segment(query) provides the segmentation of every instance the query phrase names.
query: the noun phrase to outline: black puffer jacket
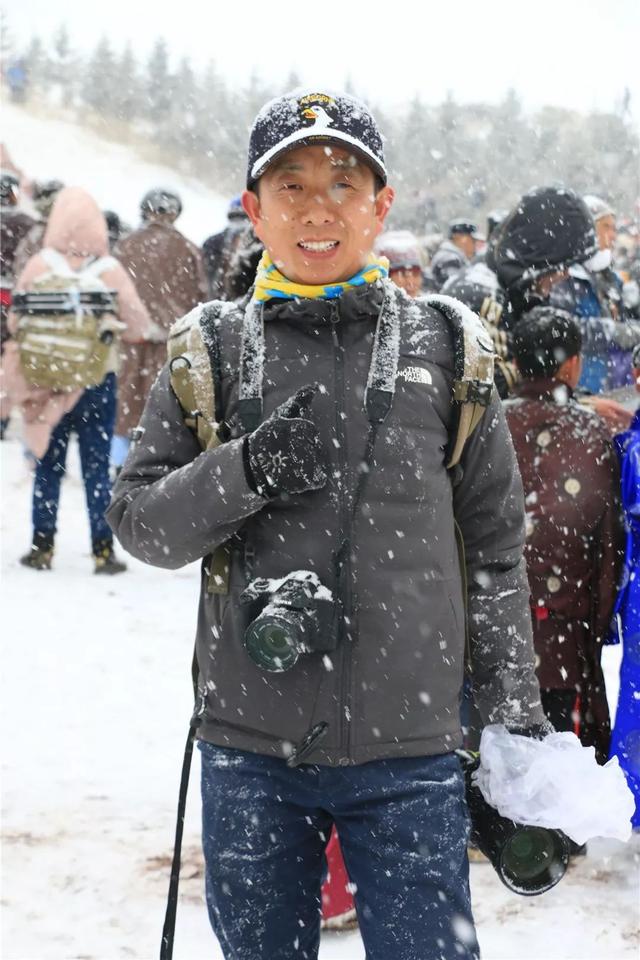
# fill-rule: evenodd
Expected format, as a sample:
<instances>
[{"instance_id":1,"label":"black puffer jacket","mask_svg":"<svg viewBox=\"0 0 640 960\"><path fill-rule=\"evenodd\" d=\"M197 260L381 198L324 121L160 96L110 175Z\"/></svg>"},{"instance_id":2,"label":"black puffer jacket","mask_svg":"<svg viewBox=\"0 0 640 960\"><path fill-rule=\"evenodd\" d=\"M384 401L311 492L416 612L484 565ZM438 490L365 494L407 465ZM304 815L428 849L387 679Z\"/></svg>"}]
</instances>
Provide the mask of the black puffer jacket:
<instances>
[{"instance_id":1,"label":"black puffer jacket","mask_svg":"<svg viewBox=\"0 0 640 960\"><path fill-rule=\"evenodd\" d=\"M465 647L465 608L454 526L456 520L464 536L468 584L468 610L475 693L485 720L522 726L543 721L534 671L527 580L523 561L524 517L521 482L500 402L496 396L466 448L454 483L444 463L452 425L453 350L449 326L442 313L383 281L330 301L270 302L265 309L264 417L300 387L315 380L321 387L312 407L330 463L328 484L323 490L271 501L262 500L247 486L242 461L242 438L203 453L185 423L165 368L152 391L141 424L144 433L130 454L115 488L108 519L124 547L142 560L171 570L203 556L241 529L247 547L233 551L229 596L207 595L203 576L197 638L201 693L206 704L199 736L220 745L283 756L317 723L329 723L327 735L310 757L313 762L332 764L360 763L385 757L436 754L452 750L460 744L459 708ZM292 670L278 674L265 674L247 656L242 639L250 614L238 598L246 586L248 556L254 576L276 578L300 569L313 571L344 603L345 631L335 653L303 655ZM365 451L368 426L363 402L376 323L384 299L385 309L400 311L400 357L393 408L380 429L368 482L354 523L350 522L353 499ZM226 304L222 324L222 398L226 418L233 422L238 402L239 335L243 313L239 306ZM336 581L334 553L346 536L353 544L343 584Z\"/></svg>"}]
</instances>

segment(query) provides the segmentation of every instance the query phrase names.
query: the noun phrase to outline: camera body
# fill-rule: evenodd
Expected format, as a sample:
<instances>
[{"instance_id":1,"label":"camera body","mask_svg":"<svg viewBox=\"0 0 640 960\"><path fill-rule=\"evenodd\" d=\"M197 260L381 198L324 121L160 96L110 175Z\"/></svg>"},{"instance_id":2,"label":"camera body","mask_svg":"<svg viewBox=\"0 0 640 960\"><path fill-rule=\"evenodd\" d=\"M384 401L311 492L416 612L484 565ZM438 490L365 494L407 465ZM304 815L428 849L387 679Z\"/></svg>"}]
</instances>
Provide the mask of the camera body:
<instances>
[{"instance_id":1,"label":"camera body","mask_svg":"<svg viewBox=\"0 0 640 960\"><path fill-rule=\"evenodd\" d=\"M329 589L323 586L316 574L310 571L296 571L278 580L262 578L252 581L241 595L240 602L244 604L258 602L263 604L262 609L245 630L244 644L248 654L257 666L268 672L284 672L295 666L301 654L334 651L337 645L337 605Z\"/></svg>"}]
</instances>

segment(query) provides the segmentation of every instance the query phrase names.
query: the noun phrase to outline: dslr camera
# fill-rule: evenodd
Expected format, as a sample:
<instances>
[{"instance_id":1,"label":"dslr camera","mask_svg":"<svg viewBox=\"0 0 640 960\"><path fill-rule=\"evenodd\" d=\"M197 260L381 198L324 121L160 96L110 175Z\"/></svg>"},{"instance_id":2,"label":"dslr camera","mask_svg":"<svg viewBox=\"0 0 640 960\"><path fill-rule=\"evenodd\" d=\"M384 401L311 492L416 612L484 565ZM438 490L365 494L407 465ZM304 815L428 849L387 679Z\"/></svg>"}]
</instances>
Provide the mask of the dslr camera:
<instances>
[{"instance_id":1,"label":"dslr camera","mask_svg":"<svg viewBox=\"0 0 640 960\"><path fill-rule=\"evenodd\" d=\"M252 581L240 596L240 602L262 604L262 609L245 630L244 643L246 651L255 664L265 671L275 673L284 672L295 666L301 654L334 651L337 645L337 607L330 590L324 587L315 573L308 571L296 571L278 580L260 578Z\"/></svg>"}]
</instances>

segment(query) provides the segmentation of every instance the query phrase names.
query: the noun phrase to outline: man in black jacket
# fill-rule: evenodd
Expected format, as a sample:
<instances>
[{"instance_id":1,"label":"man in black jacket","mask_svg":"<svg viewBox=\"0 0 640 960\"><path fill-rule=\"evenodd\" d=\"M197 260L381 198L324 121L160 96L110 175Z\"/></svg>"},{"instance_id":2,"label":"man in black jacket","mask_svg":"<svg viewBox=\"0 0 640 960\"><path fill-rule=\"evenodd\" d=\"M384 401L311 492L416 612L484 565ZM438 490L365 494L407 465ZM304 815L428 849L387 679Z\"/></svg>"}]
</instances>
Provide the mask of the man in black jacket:
<instances>
[{"instance_id":1,"label":"man in black jacket","mask_svg":"<svg viewBox=\"0 0 640 960\"><path fill-rule=\"evenodd\" d=\"M251 294L239 304L209 303L175 326L173 340L187 343L160 375L150 395L134 445L116 486L108 518L126 549L146 562L171 569L204 557L197 641L198 689L196 713L202 758L203 833L210 919L226 956L254 960L318 956L322 858L333 823L338 827L368 957L374 960L477 958L478 952L469 898L463 780L454 750L460 745L459 702L464 667L466 604L474 694L485 721L528 729L545 725L534 671L528 588L523 560L524 514L521 482L500 401L487 383L472 382L488 406L460 456L452 449L461 401L472 390L453 351L452 330L463 331L476 361L492 353L478 318L446 297L412 300L386 278L387 266L371 252L392 201L379 130L366 107L349 96L312 92L281 97L262 109L252 129L244 207L265 250ZM465 576L460 575L458 528L464 542ZM184 402L178 379L186 375L192 399ZM215 398L204 389L214 370Z\"/></svg>"}]
</instances>

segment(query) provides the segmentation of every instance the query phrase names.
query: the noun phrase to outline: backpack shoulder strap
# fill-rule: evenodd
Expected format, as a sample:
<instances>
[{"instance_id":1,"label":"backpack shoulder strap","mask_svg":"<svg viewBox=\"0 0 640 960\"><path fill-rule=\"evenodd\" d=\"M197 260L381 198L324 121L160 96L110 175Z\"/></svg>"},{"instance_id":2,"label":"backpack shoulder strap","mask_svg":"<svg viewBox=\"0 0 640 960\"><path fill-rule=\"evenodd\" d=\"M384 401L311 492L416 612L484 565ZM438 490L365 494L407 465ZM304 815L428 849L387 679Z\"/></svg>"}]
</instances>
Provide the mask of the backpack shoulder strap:
<instances>
[{"instance_id":1,"label":"backpack shoulder strap","mask_svg":"<svg viewBox=\"0 0 640 960\"><path fill-rule=\"evenodd\" d=\"M167 343L170 380L172 388L181 407L186 425L194 432L202 449L209 450L220 444L219 429L221 425L215 417L220 406L219 391L217 397L213 371L219 370L219 361L211 357L210 348L218 343L216 337L208 337L206 343L203 334L203 320L210 329L216 324L218 303L214 301L210 304L200 305L175 322L169 332Z\"/></svg>"},{"instance_id":2,"label":"backpack shoulder strap","mask_svg":"<svg viewBox=\"0 0 640 960\"><path fill-rule=\"evenodd\" d=\"M457 421L448 456L447 468L451 469L459 463L466 442L476 428L492 398L495 356L492 342L481 321L469 308L454 298L442 295L433 295L424 298L427 304L440 312L448 322L452 333L454 346L454 371L453 400L457 410Z\"/></svg>"}]
</instances>

